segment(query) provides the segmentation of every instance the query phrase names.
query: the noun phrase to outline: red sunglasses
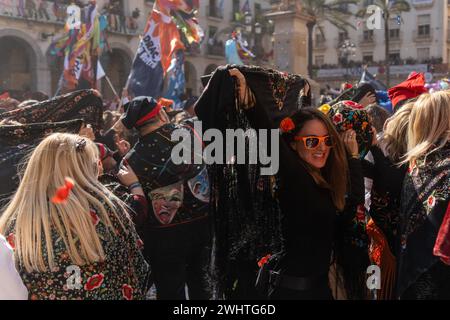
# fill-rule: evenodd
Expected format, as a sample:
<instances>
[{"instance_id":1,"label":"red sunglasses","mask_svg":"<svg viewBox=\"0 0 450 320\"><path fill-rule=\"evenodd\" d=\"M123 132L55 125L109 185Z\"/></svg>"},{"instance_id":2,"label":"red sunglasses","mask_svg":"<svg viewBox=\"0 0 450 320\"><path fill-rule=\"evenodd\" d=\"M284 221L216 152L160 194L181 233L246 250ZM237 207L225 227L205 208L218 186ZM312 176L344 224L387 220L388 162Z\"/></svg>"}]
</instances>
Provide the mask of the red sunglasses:
<instances>
[{"instance_id":1,"label":"red sunglasses","mask_svg":"<svg viewBox=\"0 0 450 320\"><path fill-rule=\"evenodd\" d=\"M303 141L304 145L306 149L314 149L318 148L320 144L325 143L325 146L330 148L334 146L334 144L333 140L331 136L327 135L328 136L312 136L298 137L300 136L295 137L295 141Z\"/></svg>"}]
</instances>

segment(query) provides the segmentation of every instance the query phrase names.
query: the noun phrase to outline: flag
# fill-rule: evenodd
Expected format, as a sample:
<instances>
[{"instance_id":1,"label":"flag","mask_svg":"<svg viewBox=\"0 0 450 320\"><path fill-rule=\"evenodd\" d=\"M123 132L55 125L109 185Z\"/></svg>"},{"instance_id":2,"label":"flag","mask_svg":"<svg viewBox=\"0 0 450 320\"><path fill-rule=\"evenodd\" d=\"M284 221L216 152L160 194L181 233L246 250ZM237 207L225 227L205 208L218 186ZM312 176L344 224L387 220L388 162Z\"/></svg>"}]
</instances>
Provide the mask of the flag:
<instances>
[{"instance_id":1,"label":"flag","mask_svg":"<svg viewBox=\"0 0 450 320\"><path fill-rule=\"evenodd\" d=\"M195 10L199 8L199 0L157 0L156 3L157 7L161 10L166 14L170 14L169 10L177 11L181 11L185 13L191 13Z\"/></svg>"},{"instance_id":2,"label":"flag","mask_svg":"<svg viewBox=\"0 0 450 320\"><path fill-rule=\"evenodd\" d=\"M159 13L155 10L153 10L149 17L146 28L139 44L131 70L128 81L128 89L136 96L151 96L157 99L161 96L163 88L163 80L164 74L161 62L161 51L159 26L161 17Z\"/></svg>"},{"instance_id":3,"label":"flag","mask_svg":"<svg viewBox=\"0 0 450 320\"><path fill-rule=\"evenodd\" d=\"M157 99L163 95L164 78L167 76L172 77L174 75L168 73L171 69L172 62L178 52L186 50L186 47L194 43L200 43L204 35L202 30L199 25L195 15L199 6L199 0L157 0L150 15L136 54L128 80L127 88L136 96L151 96ZM166 94L172 95L174 90L182 87L179 77L185 74L178 69L177 74L176 81L172 83L173 87Z\"/></svg>"},{"instance_id":4,"label":"flag","mask_svg":"<svg viewBox=\"0 0 450 320\"><path fill-rule=\"evenodd\" d=\"M106 76L106 74L101 64L100 60L98 60L97 69L97 80L99 80Z\"/></svg>"},{"instance_id":5,"label":"flag","mask_svg":"<svg viewBox=\"0 0 450 320\"><path fill-rule=\"evenodd\" d=\"M251 12L251 10L249 0L246 0L246 1L243 6L241 10L241 12L245 13L247 12Z\"/></svg>"},{"instance_id":6,"label":"flag","mask_svg":"<svg viewBox=\"0 0 450 320\"><path fill-rule=\"evenodd\" d=\"M182 108L182 104L181 97L185 90L185 82L184 59L184 52L180 49L176 54L174 59L172 59L172 63L167 72L168 78L168 87L164 97L174 101L174 105L173 109L177 110Z\"/></svg>"},{"instance_id":7,"label":"flag","mask_svg":"<svg viewBox=\"0 0 450 320\"><path fill-rule=\"evenodd\" d=\"M375 79L375 78L368 70L364 70L364 71L361 78L360 83L361 84L367 83L371 85L375 90L382 91L387 91L387 87L380 81Z\"/></svg>"}]
</instances>

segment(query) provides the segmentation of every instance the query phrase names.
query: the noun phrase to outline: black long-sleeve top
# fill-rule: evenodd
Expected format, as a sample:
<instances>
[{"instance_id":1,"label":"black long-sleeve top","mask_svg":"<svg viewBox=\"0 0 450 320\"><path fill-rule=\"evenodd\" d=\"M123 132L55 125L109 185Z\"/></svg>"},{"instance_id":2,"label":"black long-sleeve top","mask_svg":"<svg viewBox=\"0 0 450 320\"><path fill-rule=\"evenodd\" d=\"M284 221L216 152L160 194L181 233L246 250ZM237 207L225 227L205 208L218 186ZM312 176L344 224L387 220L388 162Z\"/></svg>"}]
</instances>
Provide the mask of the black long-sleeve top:
<instances>
[{"instance_id":1,"label":"black long-sleeve top","mask_svg":"<svg viewBox=\"0 0 450 320\"><path fill-rule=\"evenodd\" d=\"M374 160L373 164L363 160L363 171L365 176L374 180L373 188L375 188L382 192L390 194L391 198L399 199L400 197L404 178L407 170L406 166L398 167L388 158L384 155L382 150L376 146L372 146L370 150L373 156Z\"/></svg>"},{"instance_id":2,"label":"black long-sleeve top","mask_svg":"<svg viewBox=\"0 0 450 320\"><path fill-rule=\"evenodd\" d=\"M320 187L309 173L301 161L297 153L285 143L283 139L279 138L279 154L280 166L279 175L280 179L279 200L283 218L282 223L285 253L281 263L284 272L289 275L303 277L328 275L331 257L337 210L332 200L330 190ZM349 163L350 170L354 175L350 180L354 182L348 201L364 203L364 187L360 162L352 159ZM273 127L268 117L257 103L255 108L250 109L246 113L251 125L256 129Z\"/></svg>"}]
</instances>

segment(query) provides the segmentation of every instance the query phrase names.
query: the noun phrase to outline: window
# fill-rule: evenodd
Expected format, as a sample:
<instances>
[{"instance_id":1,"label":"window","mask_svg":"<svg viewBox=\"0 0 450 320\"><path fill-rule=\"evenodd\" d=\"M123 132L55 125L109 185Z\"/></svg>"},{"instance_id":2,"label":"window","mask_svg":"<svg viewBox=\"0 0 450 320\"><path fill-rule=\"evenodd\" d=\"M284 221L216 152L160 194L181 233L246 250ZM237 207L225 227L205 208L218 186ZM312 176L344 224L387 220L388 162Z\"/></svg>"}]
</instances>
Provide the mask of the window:
<instances>
[{"instance_id":1,"label":"window","mask_svg":"<svg viewBox=\"0 0 450 320\"><path fill-rule=\"evenodd\" d=\"M396 18L394 19L390 19L389 24L389 33L390 39L396 40L400 38L400 26L397 19Z\"/></svg>"},{"instance_id":2,"label":"window","mask_svg":"<svg viewBox=\"0 0 450 320\"><path fill-rule=\"evenodd\" d=\"M419 61L424 61L429 60L430 56L430 48L418 48L417 51L417 56Z\"/></svg>"},{"instance_id":3,"label":"window","mask_svg":"<svg viewBox=\"0 0 450 320\"><path fill-rule=\"evenodd\" d=\"M401 63L401 61L400 52L391 52L389 55L389 62L393 65L397 65Z\"/></svg>"},{"instance_id":4,"label":"window","mask_svg":"<svg viewBox=\"0 0 450 320\"><path fill-rule=\"evenodd\" d=\"M429 15L419 15L418 18L418 36L421 37L426 37L430 35L431 33L431 25L430 27L431 20L431 16Z\"/></svg>"},{"instance_id":5,"label":"window","mask_svg":"<svg viewBox=\"0 0 450 320\"><path fill-rule=\"evenodd\" d=\"M374 37L374 31L372 30L365 30L363 33L363 37L364 41L373 41Z\"/></svg>"},{"instance_id":6,"label":"window","mask_svg":"<svg viewBox=\"0 0 450 320\"><path fill-rule=\"evenodd\" d=\"M363 53L363 63L365 63L365 64L373 62L373 54L369 52L367 53Z\"/></svg>"},{"instance_id":7,"label":"window","mask_svg":"<svg viewBox=\"0 0 450 320\"><path fill-rule=\"evenodd\" d=\"M390 39L395 40L400 38L400 29L392 29L389 31L390 35L389 34Z\"/></svg>"},{"instance_id":8,"label":"window","mask_svg":"<svg viewBox=\"0 0 450 320\"><path fill-rule=\"evenodd\" d=\"M325 42L325 38L323 34L321 32L317 32L316 34L315 41L316 39L316 43L321 43Z\"/></svg>"},{"instance_id":9,"label":"window","mask_svg":"<svg viewBox=\"0 0 450 320\"><path fill-rule=\"evenodd\" d=\"M324 64L324 56L322 55L318 55L320 56L315 56L315 65L319 67L323 66Z\"/></svg>"},{"instance_id":10,"label":"window","mask_svg":"<svg viewBox=\"0 0 450 320\"><path fill-rule=\"evenodd\" d=\"M341 43L348 39L348 33L344 31L340 31L342 32L339 32L339 42Z\"/></svg>"}]
</instances>

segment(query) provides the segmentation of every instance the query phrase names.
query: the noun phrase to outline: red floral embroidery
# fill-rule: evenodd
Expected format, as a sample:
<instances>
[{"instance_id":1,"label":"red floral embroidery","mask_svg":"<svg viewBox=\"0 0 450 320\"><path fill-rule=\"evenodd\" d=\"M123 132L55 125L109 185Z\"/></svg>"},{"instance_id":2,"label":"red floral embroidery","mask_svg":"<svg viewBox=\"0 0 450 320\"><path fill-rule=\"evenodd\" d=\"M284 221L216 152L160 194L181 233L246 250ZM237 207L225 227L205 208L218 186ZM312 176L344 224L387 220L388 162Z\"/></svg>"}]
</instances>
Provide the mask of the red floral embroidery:
<instances>
[{"instance_id":1,"label":"red floral embroidery","mask_svg":"<svg viewBox=\"0 0 450 320\"><path fill-rule=\"evenodd\" d=\"M350 107L354 109L357 109L360 110L365 108L360 104L353 101L344 101L344 103L345 105Z\"/></svg>"},{"instance_id":2,"label":"red floral embroidery","mask_svg":"<svg viewBox=\"0 0 450 320\"><path fill-rule=\"evenodd\" d=\"M97 214L96 212L91 210L90 213L94 226L97 226L100 220L100 219Z\"/></svg>"},{"instance_id":3,"label":"red floral embroidery","mask_svg":"<svg viewBox=\"0 0 450 320\"><path fill-rule=\"evenodd\" d=\"M336 126L337 125L343 122L343 115L340 113L338 113L334 115L333 118L333 122Z\"/></svg>"},{"instance_id":4,"label":"red floral embroidery","mask_svg":"<svg viewBox=\"0 0 450 320\"><path fill-rule=\"evenodd\" d=\"M138 239L137 242L137 247L138 249L142 249L144 246L144 242L140 239Z\"/></svg>"},{"instance_id":5,"label":"red floral embroidery","mask_svg":"<svg viewBox=\"0 0 450 320\"><path fill-rule=\"evenodd\" d=\"M364 205L358 205L356 215L357 220L360 221L365 221L365 209Z\"/></svg>"},{"instance_id":6,"label":"red floral embroidery","mask_svg":"<svg viewBox=\"0 0 450 320\"><path fill-rule=\"evenodd\" d=\"M432 195L428 198L427 203L427 204L429 208L433 208L435 206L436 202L436 198Z\"/></svg>"},{"instance_id":7,"label":"red floral embroidery","mask_svg":"<svg viewBox=\"0 0 450 320\"><path fill-rule=\"evenodd\" d=\"M133 289L130 285L126 284L125 283L122 287L122 294L124 299L129 300L133 300Z\"/></svg>"},{"instance_id":8,"label":"red floral embroidery","mask_svg":"<svg viewBox=\"0 0 450 320\"><path fill-rule=\"evenodd\" d=\"M10 233L6 238L6 239L8 243L11 247L13 249L15 249L15 237L13 233Z\"/></svg>"},{"instance_id":9,"label":"red floral embroidery","mask_svg":"<svg viewBox=\"0 0 450 320\"><path fill-rule=\"evenodd\" d=\"M88 278L86 285L85 283L84 289L87 291L92 291L98 288L103 284L104 280L104 276L102 273L91 276L89 279Z\"/></svg>"},{"instance_id":10,"label":"red floral embroidery","mask_svg":"<svg viewBox=\"0 0 450 320\"><path fill-rule=\"evenodd\" d=\"M280 124L280 128L283 133L286 133L292 131L294 128L295 130L295 125L292 119L288 117L283 120L282 121Z\"/></svg>"},{"instance_id":11,"label":"red floral embroidery","mask_svg":"<svg viewBox=\"0 0 450 320\"><path fill-rule=\"evenodd\" d=\"M258 261L258 265L260 268L269 262L269 260L271 257L271 255L269 254Z\"/></svg>"}]
</instances>

